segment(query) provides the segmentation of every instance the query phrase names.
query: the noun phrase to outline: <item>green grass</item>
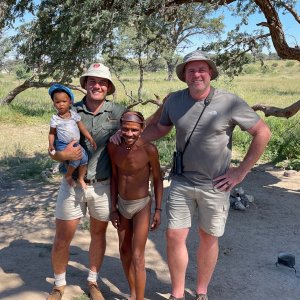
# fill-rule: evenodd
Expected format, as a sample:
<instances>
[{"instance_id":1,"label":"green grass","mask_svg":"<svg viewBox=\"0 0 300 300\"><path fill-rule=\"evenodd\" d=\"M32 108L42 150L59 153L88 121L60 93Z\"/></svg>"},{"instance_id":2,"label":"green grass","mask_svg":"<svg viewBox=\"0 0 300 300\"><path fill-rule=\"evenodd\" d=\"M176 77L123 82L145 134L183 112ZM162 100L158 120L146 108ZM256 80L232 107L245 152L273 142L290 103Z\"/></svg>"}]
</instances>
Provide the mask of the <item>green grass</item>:
<instances>
[{"instance_id":1,"label":"green grass","mask_svg":"<svg viewBox=\"0 0 300 300\"><path fill-rule=\"evenodd\" d=\"M51 162L46 154L48 126L50 117L54 110L46 88L31 88L18 95L9 106L0 106L0 168L7 170L11 173L22 178L38 176L43 168L48 167ZM245 67L243 74L231 80L222 76L217 80L212 82L215 87L224 89L237 94L248 102L250 106L258 103L280 107L286 107L299 99L300 91L300 62L279 61L268 61L264 67L257 63ZM270 117L265 119L262 113L258 112L268 123L272 131L272 138L262 159L289 168L300 169L300 140L300 113L289 119ZM161 71L153 73L146 73L144 82L143 95L143 100L154 99L157 94L161 100L169 93L186 87L184 83L177 79L171 82L166 81L167 72ZM161 165L168 164L171 160L175 146L174 129L170 135L156 142L160 153ZM136 98L139 80L136 72L123 72L122 77L128 94ZM20 83L13 75L0 75L0 99ZM234 133L234 149L243 154L247 150L250 140L249 135L237 129ZM126 95L122 85L114 76L113 78L117 91L114 101L129 105L131 101ZM153 104L143 105L139 104L134 109L142 112L146 118L156 110L157 106ZM75 98L78 102L83 96L82 92L74 91ZM79 84L79 80L75 79L73 84Z\"/></svg>"},{"instance_id":2,"label":"green grass","mask_svg":"<svg viewBox=\"0 0 300 300\"><path fill-rule=\"evenodd\" d=\"M283 108L288 106L295 102L299 99L300 91L300 86L298 83L300 79L300 62L287 63L290 61L268 61L266 64L268 71L264 72L259 64L253 64L248 67L256 71L250 74L243 74L239 76L232 81L217 81L218 86L226 89L237 94L248 102L250 106L259 103ZM300 170L299 164L300 158L299 150L300 138L300 112L289 119L271 117L265 118L262 112L257 113L264 118L271 129L272 133L272 138L263 156L263 159L285 167ZM250 140L249 135L237 129L234 133L234 147L243 152L248 148Z\"/></svg>"}]
</instances>

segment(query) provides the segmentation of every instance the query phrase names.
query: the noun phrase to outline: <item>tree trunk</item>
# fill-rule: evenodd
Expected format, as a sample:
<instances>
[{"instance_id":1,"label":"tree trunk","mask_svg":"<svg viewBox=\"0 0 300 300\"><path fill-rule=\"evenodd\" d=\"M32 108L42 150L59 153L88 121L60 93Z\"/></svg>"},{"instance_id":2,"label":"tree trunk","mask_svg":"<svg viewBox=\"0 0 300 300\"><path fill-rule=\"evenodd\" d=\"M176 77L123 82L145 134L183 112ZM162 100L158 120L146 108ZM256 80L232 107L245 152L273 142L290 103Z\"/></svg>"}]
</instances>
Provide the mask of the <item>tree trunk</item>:
<instances>
[{"instance_id":1,"label":"tree trunk","mask_svg":"<svg viewBox=\"0 0 300 300\"><path fill-rule=\"evenodd\" d=\"M140 76L139 80L138 97L138 101L142 102L142 92L143 86L144 74L144 70L143 63L141 55L139 55L139 60L138 58L139 64L139 70Z\"/></svg>"},{"instance_id":2,"label":"tree trunk","mask_svg":"<svg viewBox=\"0 0 300 300\"><path fill-rule=\"evenodd\" d=\"M167 81L172 81L174 79L173 76L175 68L175 64L173 63L171 62L173 61L167 61L167 70L168 74Z\"/></svg>"},{"instance_id":3,"label":"tree trunk","mask_svg":"<svg viewBox=\"0 0 300 300\"><path fill-rule=\"evenodd\" d=\"M259 7L263 13L267 21L268 22L262 22L256 25L267 26L269 29L274 47L279 57L285 59L289 59L296 60L300 61L300 49L297 47L289 47L286 41L284 31L280 19L272 1L268 0L255 0L255 2Z\"/></svg>"}]
</instances>

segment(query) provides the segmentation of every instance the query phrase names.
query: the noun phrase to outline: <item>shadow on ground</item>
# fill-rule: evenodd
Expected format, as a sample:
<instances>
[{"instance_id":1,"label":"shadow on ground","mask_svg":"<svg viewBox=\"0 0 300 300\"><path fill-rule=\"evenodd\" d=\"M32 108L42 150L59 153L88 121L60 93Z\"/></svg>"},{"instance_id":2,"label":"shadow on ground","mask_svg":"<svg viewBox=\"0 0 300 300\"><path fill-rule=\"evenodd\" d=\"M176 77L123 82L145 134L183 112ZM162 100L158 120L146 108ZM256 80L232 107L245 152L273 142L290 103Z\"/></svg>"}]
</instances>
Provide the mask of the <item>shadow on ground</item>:
<instances>
[{"instance_id":1,"label":"shadow on ground","mask_svg":"<svg viewBox=\"0 0 300 300\"><path fill-rule=\"evenodd\" d=\"M219 260L209 288L209 300L248 300L253 299L294 300L300 297L300 278L296 277L293 270L282 266L276 267L275 263L280 252L288 252L296 255L296 269L300 269L299 263L300 251L300 202L299 177L283 178L281 170L267 171L261 166L250 173L241 185L247 194L254 195L255 202L244 212L231 210L224 236L220 240L220 251ZM53 282L50 257L51 246L54 233L54 212L58 183L44 183L31 180L1 182L0 219L0 299L10 299L35 300L44 299ZM165 239L165 216L163 213L163 222L157 231L149 233L146 252L147 279L146 298L156 300L168 298L171 286L166 260ZM106 299L122 299L128 292L127 283L124 276L118 254L118 243L116 233L112 226L109 226L107 238L107 251L100 274L100 285ZM84 294L87 268L89 233L81 227L72 244L67 276L69 290L63 299L75 299ZM196 282L196 264L195 255L198 243L197 229L192 228L187 241L190 257L186 279L186 299L191 300ZM168 188L164 189L166 196Z\"/></svg>"}]
</instances>

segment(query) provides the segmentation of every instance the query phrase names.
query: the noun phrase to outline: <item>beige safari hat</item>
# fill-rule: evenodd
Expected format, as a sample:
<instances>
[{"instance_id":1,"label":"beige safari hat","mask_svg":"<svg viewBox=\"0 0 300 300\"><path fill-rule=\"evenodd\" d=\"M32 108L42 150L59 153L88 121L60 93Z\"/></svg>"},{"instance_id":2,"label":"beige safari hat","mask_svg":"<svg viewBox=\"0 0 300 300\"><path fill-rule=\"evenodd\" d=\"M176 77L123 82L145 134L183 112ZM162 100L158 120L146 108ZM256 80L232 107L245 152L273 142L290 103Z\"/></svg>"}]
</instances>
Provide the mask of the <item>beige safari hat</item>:
<instances>
[{"instance_id":1,"label":"beige safari hat","mask_svg":"<svg viewBox=\"0 0 300 300\"><path fill-rule=\"evenodd\" d=\"M115 86L111 78L111 74L109 68L104 65L100 63L93 63L88 69L80 78L80 84L82 88L85 88L85 84L86 78L90 76L103 78L109 80L111 84L111 88L107 95L110 95L114 93L115 91Z\"/></svg>"},{"instance_id":2,"label":"beige safari hat","mask_svg":"<svg viewBox=\"0 0 300 300\"><path fill-rule=\"evenodd\" d=\"M186 64L191 61L206 61L212 70L212 74L211 79L212 80L218 77L219 73L217 69L216 65L214 61L210 59L207 53L200 50L196 50L186 55L183 60L183 63L177 65L176 69L176 73L178 77L181 81L185 82L184 69Z\"/></svg>"}]
</instances>

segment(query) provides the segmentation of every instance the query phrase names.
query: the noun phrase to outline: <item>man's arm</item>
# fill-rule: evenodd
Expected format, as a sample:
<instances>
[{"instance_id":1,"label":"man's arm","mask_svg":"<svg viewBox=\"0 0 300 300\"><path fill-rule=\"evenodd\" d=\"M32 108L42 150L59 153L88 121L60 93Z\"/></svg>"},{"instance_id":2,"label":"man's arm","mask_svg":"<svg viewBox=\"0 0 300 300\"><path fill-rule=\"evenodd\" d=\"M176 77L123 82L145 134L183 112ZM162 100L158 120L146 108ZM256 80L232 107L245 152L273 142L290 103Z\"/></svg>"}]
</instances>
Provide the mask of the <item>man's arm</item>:
<instances>
[{"instance_id":1,"label":"man's arm","mask_svg":"<svg viewBox=\"0 0 300 300\"><path fill-rule=\"evenodd\" d=\"M155 124L159 123L159 122L163 108L163 106L166 101L170 95L169 93L163 100L163 104L150 116L145 120L146 126Z\"/></svg>"},{"instance_id":2,"label":"man's arm","mask_svg":"<svg viewBox=\"0 0 300 300\"><path fill-rule=\"evenodd\" d=\"M74 144L77 144L77 141L73 140L75 141L70 142L64 150L60 151L56 151L54 155L53 155L49 153L50 157L55 160L59 162L62 162L68 160L81 160L82 158L81 147L77 146L74 146Z\"/></svg>"},{"instance_id":3,"label":"man's arm","mask_svg":"<svg viewBox=\"0 0 300 300\"><path fill-rule=\"evenodd\" d=\"M152 115L148 117L145 121L146 126L153 125L153 124L157 124L159 122L161 114L163 109L163 105L159 107Z\"/></svg>"},{"instance_id":4,"label":"man's arm","mask_svg":"<svg viewBox=\"0 0 300 300\"><path fill-rule=\"evenodd\" d=\"M171 130L173 126L166 126L159 124L161 123L157 123L155 124L149 124L144 130L141 136L143 143L153 141L158 139L168 134Z\"/></svg>"},{"instance_id":5,"label":"man's arm","mask_svg":"<svg viewBox=\"0 0 300 300\"><path fill-rule=\"evenodd\" d=\"M239 166L243 173L248 173L261 156L263 153L271 137L271 132L269 128L266 123L262 120L259 120L253 127L248 130L248 133L252 135L252 141L246 155L243 160Z\"/></svg>"},{"instance_id":6,"label":"man's arm","mask_svg":"<svg viewBox=\"0 0 300 300\"><path fill-rule=\"evenodd\" d=\"M117 166L114 162L114 151L117 146L113 143L109 143L108 146L108 153L110 157L111 161L111 165L112 171L110 186L111 194L111 208L110 219L113 225L117 230L120 223L119 216L117 208L118 192L118 175Z\"/></svg>"},{"instance_id":7,"label":"man's arm","mask_svg":"<svg viewBox=\"0 0 300 300\"><path fill-rule=\"evenodd\" d=\"M151 225L151 230L154 230L158 228L161 222L162 201L163 193L163 182L161 174L161 170L159 160L159 155L157 149L154 145L151 144L147 151L148 153L151 169L152 173L154 190L155 202L155 212L153 217L153 221Z\"/></svg>"},{"instance_id":8,"label":"man's arm","mask_svg":"<svg viewBox=\"0 0 300 300\"><path fill-rule=\"evenodd\" d=\"M163 105L160 106L151 116L146 119L145 124L146 122L146 127L143 133L142 134L142 139L146 142L148 142L156 140L164 136L169 133L173 126L166 126L162 125L159 123L164 106L164 105L170 94L168 94L163 100Z\"/></svg>"},{"instance_id":9,"label":"man's arm","mask_svg":"<svg viewBox=\"0 0 300 300\"><path fill-rule=\"evenodd\" d=\"M251 134L253 138L248 150L243 160L238 167L231 167L225 174L214 179L214 180L219 181L215 186L217 188L221 191L228 191L243 180L247 174L258 160L263 153L271 137L271 133L269 128L263 120L259 120L254 126L247 130L249 134Z\"/></svg>"}]
</instances>

